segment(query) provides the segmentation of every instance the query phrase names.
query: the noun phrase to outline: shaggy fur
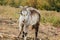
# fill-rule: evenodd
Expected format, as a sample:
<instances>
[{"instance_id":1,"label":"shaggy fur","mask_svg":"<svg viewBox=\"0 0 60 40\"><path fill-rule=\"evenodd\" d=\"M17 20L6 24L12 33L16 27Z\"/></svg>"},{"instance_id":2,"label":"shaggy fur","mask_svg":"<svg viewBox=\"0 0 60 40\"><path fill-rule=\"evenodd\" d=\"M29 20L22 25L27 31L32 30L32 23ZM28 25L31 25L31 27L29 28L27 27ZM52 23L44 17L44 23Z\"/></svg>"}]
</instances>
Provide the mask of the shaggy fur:
<instances>
[{"instance_id":1,"label":"shaggy fur","mask_svg":"<svg viewBox=\"0 0 60 40\"><path fill-rule=\"evenodd\" d=\"M40 13L37 9L30 7L26 7L28 6L22 7L23 6L19 7L22 9L20 13L19 22L19 28L20 32L19 36L18 36L19 38L20 34L23 34L23 36L22 36L24 39L25 40L27 39L28 28L31 24L32 25L32 29L35 29L35 40L37 40L38 32L39 25L40 23L39 24L40 20Z\"/></svg>"}]
</instances>

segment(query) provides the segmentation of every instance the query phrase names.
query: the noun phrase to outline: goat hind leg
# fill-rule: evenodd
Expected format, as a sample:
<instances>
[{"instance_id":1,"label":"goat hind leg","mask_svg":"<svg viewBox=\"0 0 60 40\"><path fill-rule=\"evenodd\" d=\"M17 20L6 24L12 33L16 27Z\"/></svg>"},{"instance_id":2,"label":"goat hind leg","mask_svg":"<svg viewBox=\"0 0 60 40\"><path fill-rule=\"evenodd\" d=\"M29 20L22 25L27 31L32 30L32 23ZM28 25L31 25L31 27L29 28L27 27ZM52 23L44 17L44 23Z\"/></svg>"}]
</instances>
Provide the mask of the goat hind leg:
<instances>
[{"instance_id":1,"label":"goat hind leg","mask_svg":"<svg viewBox=\"0 0 60 40\"><path fill-rule=\"evenodd\" d=\"M38 22L35 26L35 40L37 40L38 32L39 24Z\"/></svg>"},{"instance_id":2,"label":"goat hind leg","mask_svg":"<svg viewBox=\"0 0 60 40\"><path fill-rule=\"evenodd\" d=\"M24 26L24 40L27 40L27 36L28 30L28 26Z\"/></svg>"}]
</instances>

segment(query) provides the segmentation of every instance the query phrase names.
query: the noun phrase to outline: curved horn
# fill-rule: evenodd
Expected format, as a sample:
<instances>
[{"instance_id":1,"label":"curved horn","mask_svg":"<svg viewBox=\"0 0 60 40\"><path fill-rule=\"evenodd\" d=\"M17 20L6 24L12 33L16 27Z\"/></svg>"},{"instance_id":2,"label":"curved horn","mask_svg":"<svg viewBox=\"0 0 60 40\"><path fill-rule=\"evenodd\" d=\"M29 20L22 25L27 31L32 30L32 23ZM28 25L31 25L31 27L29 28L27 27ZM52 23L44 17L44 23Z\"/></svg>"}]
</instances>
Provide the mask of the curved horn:
<instances>
[{"instance_id":1,"label":"curved horn","mask_svg":"<svg viewBox=\"0 0 60 40\"><path fill-rule=\"evenodd\" d=\"M19 6L19 8L23 9L23 6Z\"/></svg>"},{"instance_id":2,"label":"curved horn","mask_svg":"<svg viewBox=\"0 0 60 40\"><path fill-rule=\"evenodd\" d=\"M28 8L28 6L24 6L24 8Z\"/></svg>"}]
</instances>

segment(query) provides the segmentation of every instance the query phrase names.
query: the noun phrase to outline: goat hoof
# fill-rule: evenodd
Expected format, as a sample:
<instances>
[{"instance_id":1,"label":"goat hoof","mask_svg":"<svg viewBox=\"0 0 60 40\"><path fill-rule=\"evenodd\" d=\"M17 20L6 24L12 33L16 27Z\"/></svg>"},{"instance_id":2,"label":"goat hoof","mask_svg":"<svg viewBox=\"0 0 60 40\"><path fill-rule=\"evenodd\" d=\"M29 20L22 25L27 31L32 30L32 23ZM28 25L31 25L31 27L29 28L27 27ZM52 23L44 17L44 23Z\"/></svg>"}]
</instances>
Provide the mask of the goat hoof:
<instances>
[{"instance_id":1,"label":"goat hoof","mask_svg":"<svg viewBox=\"0 0 60 40\"><path fill-rule=\"evenodd\" d=\"M39 40L39 38L34 38L34 40Z\"/></svg>"},{"instance_id":2,"label":"goat hoof","mask_svg":"<svg viewBox=\"0 0 60 40\"><path fill-rule=\"evenodd\" d=\"M15 37L15 40L19 40L19 38L17 37Z\"/></svg>"}]
</instances>

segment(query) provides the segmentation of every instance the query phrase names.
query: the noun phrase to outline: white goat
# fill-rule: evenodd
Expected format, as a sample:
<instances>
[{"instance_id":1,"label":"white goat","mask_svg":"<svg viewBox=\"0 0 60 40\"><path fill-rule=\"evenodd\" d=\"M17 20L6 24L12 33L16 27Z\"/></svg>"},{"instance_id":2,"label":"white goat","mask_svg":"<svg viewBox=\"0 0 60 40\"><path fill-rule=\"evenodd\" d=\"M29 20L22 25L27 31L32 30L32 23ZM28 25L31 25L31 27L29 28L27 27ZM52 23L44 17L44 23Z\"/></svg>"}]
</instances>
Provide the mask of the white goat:
<instances>
[{"instance_id":1,"label":"white goat","mask_svg":"<svg viewBox=\"0 0 60 40\"><path fill-rule=\"evenodd\" d=\"M20 6L21 10L22 9L20 13L19 22L19 28L20 32L18 38L22 32L24 40L28 39L27 38L28 28L31 24L33 26L31 27L35 29L35 40L37 40L38 30L39 26L40 22L39 24L40 20L40 12L36 9L32 7L24 6L25 7Z\"/></svg>"}]
</instances>

